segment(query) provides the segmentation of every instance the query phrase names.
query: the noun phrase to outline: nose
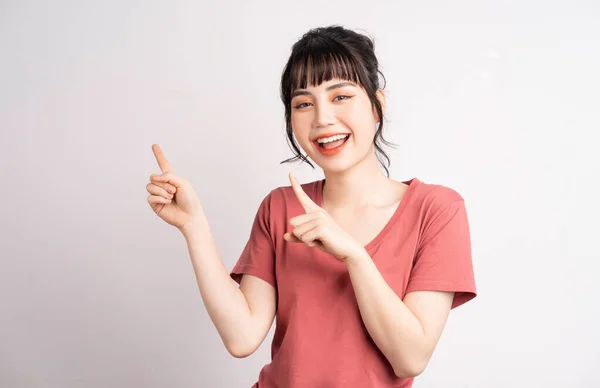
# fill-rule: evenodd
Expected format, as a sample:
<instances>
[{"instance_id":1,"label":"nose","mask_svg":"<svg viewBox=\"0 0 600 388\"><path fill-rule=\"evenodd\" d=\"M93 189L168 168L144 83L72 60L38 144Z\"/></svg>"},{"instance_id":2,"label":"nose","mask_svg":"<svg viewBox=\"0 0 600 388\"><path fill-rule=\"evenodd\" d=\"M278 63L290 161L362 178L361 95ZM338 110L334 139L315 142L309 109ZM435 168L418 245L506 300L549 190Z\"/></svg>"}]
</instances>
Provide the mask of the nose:
<instances>
[{"instance_id":1,"label":"nose","mask_svg":"<svg viewBox=\"0 0 600 388\"><path fill-rule=\"evenodd\" d=\"M333 107L331 104L324 103L316 105L314 120L313 123L314 128L320 128L329 126L335 124L335 115Z\"/></svg>"}]
</instances>

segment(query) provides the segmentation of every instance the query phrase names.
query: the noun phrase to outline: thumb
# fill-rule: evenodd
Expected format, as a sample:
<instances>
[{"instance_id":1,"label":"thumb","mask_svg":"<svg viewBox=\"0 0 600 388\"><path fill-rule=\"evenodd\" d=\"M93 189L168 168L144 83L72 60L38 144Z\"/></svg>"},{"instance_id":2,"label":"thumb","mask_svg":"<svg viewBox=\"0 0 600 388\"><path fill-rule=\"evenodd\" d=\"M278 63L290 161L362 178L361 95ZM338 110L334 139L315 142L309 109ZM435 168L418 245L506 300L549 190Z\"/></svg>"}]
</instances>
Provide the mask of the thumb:
<instances>
[{"instance_id":1,"label":"thumb","mask_svg":"<svg viewBox=\"0 0 600 388\"><path fill-rule=\"evenodd\" d=\"M284 235L284 240L285 240L289 242L302 242L302 240L298 239L299 238L292 233L288 232L287 231Z\"/></svg>"},{"instance_id":2,"label":"thumb","mask_svg":"<svg viewBox=\"0 0 600 388\"><path fill-rule=\"evenodd\" d=\"M164 182L169 183L176 187L177 188L179 188L185 184L185 180L183 178L179 177L172 172L171 171L167 171L167 172L157 175L153 174L151 177L151 181Z\"/></svg>"}]
</instances>

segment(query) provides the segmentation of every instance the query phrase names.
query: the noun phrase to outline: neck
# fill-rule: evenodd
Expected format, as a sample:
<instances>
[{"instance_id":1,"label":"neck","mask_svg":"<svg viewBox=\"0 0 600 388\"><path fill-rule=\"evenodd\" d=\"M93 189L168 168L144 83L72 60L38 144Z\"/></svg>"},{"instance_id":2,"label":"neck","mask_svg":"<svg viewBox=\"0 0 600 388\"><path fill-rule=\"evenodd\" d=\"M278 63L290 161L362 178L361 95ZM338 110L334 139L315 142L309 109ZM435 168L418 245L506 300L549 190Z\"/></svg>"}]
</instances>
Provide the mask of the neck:
<instances>
[{"instance_id":1,"label":"neck","mask_svg":"<svg viewBox=\"0 0 600 388\"><path fill-rule=\"evenodd\" d=\"M337 172L325 171L325 185L323 191L323 202L332 207L352 207L377 206L387 202L389 197L388 190L392 181L386 177L379 167L374 155L349 169L342 172Z\"/></svg>"}]
</instances>

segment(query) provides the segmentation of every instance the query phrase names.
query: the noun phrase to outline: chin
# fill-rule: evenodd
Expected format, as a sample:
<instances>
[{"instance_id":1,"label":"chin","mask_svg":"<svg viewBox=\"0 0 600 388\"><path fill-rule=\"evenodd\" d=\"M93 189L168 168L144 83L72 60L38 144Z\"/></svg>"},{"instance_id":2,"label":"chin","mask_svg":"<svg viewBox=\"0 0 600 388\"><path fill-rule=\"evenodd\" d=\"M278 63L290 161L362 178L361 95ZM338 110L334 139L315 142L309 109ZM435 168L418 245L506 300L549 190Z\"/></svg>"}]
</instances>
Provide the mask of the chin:
<instances>
[{"instance_id":1,"label":"chin","mask_svg":"<svg viewBox=\"0 0 600 388\"><path fill-rule=\"evenodd\" d=\"M322 170L327 173L332 173L337 174L345 172L349 170L359 162L355 160L354 161L347 158L338 158L336 159L331 159L321 160L317 163Z\"/></svg>"},{"instance_id":2,"label":"chin","mask_svg":"<svg viewBox=\"0 0 600 388\"><path fill-rule=\"evenodd\" d=\"M360 158L355 154L353 158L348 155L344 155L346 156L333 159L320 159L317 163L316 159L315 161L323 170L324 172L337 174L346 172L362 164L370 164L369 157L369 153Z\"/></svg>"}]
</instances>

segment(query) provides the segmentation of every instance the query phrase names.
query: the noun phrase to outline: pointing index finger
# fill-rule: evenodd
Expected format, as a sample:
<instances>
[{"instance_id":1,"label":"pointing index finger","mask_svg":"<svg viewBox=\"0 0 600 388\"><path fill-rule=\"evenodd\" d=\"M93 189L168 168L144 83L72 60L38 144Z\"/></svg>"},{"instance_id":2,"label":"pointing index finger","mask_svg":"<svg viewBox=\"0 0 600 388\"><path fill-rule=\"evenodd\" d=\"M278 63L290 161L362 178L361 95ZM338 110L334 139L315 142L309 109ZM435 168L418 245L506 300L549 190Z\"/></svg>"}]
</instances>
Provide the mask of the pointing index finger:
<instances>
[{"instance_id":1,"label":"pointing index finger","mask_svg":"<svg viewBox=\"0 0 600 388\"><path fill-rule=\"evenodd\" d=\"M310 197L305 193L300 184L295 177L291 171L289 174L289 179L291 183L293 189L299 201L307 213L310 212L320 210L320 207L314 203Z\"/></svg>"},{"instance_id":2,"label":"pointing index finger","mask_svg":"<svg viewBox=\"0 0 600 388\"><path fill-rule=\"evenodd\" d=\"M172 171L172 168L158 144L153 144L152 147L153 152L158 163L159 167L163 173L168 171Z\"/></svg>"}]
</instances>

